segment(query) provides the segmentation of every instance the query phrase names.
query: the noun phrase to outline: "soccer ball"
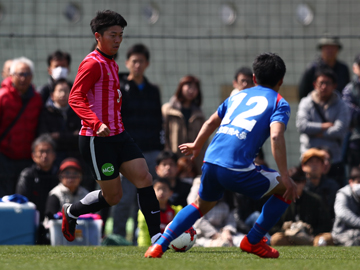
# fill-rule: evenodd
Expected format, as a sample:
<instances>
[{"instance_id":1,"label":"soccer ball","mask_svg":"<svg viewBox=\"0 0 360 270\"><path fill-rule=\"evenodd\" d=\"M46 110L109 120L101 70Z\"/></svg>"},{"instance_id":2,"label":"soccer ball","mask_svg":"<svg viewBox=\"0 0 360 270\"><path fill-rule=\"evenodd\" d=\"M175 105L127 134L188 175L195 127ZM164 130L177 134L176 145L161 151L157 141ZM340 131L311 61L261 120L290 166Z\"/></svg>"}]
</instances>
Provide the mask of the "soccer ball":
<instances>
[{"instance_id":1,"label":"soccer ball","mask_svg":"<svg viewBox=\"0 0 360 270\"><path fill-rule=\"evenodd\" d=\"M195 243L197 235L196 231L192 226L191 228L187 230L178 237L171 242L169 246L169 248L170 248L177 252L185 252L191 248ZM171 223L171 222L166 226L165 231Z\"/></svg>"}]
</instances>

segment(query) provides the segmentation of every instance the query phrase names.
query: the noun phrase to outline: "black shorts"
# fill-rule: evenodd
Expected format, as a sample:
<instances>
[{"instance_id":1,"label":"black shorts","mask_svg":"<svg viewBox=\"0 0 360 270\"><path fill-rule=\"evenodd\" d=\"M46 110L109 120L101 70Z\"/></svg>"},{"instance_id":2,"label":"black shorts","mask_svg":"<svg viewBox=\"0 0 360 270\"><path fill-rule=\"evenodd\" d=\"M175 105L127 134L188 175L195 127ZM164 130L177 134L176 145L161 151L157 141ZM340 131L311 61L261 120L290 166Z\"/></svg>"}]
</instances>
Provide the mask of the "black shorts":
<instances>
[{"instance_id":1,"label":"black shorts","mask_svg":"<svg viewBox=\"0 0 360 270\"><path fill-rule=\"evenodd\" d=\"M79 136L79 146L82 157L90 168L93 175L96 180L110 180L119 176L119 169L122 163L128 161L139 158L144 158L140 149L134 141L126 131L114 136L104 137Z\"/></svg>"}]
</instances>

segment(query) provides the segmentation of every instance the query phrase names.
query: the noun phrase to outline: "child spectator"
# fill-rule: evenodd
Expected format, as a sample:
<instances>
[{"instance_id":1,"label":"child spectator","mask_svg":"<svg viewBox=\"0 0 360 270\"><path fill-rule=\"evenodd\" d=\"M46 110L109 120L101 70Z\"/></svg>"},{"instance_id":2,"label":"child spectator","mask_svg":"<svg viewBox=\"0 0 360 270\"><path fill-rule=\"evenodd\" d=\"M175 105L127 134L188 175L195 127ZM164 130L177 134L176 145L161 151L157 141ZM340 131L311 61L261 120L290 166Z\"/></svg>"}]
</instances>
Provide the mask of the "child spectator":
<instances>
[{"instance_id":1,"label":"child spectator","mask_svg":"<svg viewBox=\"0 0 360 270\"><path fill-rule=\"evenodd\" d=\"M182 181L186 182L192 185L193 181L196 176L198 176L198 171L195 163L189 157L183 156L185 157L180 157L177 162L177 174L178 178L182 179Z\"/></svg>"},{"instance_id":2,"label":"child spectator","mask_svg":"<svg viewBox=\"0 0 360 270\"><path fill-rule=\"evenodd\" d=\"M187 204L186 200L191 188L191 184L188 183L177 177L177 162L178 158L176 154L170 151L161 151L156 160L156 172L159 178L167 178L170 184L170 187L173 191L172 195L169 199L170 204L175 205L180 205L184 208Z\"/></svg>"},{"instance_id":3,"label":"child spectator","mask_svg":"<svg viewBox=\"0 0 360 270\"><path fill-rule=\"evenodd\" d=\"M49 219L53 219L55 214L61 211L62 205L66 203L73 203L81 199L86 196L89 191L79 185L82 179L82 169L80 164L78 160L74 158L65 158L61 164L59 170L59 177L60 183L49 192L48 197L46 202L45 215Z\"/></svg>"},{"instance_id":4,"label":"child spectator","mask_svg":"<svg viewBox=\"0 0 360 270\"><path fill-rule=\"evenodd\" d=\"M208 247L239 246L245 234L237 232L237 224L235 215L236 211L235 202L235 194L230 191L226 191L222 199L220 199L214 207L206 214L195 222L193 226L197 233L197 237L195 245L199 246ZM188 203L194 202L198 193L200 186L200 177L194 178L194 181L191 190L187 199Z\"/></svg>"},{"instance_id":5,"label":"child spectator","mask_svg":"<svg viewBox=\"0 0 360 270\"><path fill-rule=\"evenodd\" d=\"M170 187L170 184L167 178L159 178L154 180L153 187L154 187L155 193L160 205L160 217L161 223L160 225L161 233L163 233L166 226L172 221L174 217L182 208L182 206L175 206L170 204L169 199L172 196L173 192ZM146 222L144 216L140 210L138 213L138 230L139 228L138 237L138 246L147 246L151 245L151 241Z\"/></svg>"}]
</instances>

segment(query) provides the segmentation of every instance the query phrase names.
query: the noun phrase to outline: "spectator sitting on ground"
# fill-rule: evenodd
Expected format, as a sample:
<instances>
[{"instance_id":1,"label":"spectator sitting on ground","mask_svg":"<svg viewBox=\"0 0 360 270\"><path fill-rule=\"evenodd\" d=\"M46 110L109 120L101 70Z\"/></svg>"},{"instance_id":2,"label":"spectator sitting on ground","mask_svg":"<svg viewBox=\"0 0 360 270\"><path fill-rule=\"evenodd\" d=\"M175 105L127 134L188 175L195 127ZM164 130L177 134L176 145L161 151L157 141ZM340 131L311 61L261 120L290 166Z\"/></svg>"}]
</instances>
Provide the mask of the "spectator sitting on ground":
<instances>
[{"instance_id":1,"label":"spectator sitting on ground","mask_svg":"<svg viewBox=\"0 0 360 270\"><path fill-rule=\"evenodd\" d=\"M2 83L2 87L0 90L0 175L0 196L9 195L14 194L17 180L21 171L32 164L31 156L32 152L31 145L36 136L36 131L40 112L42 108L42 101L40 96L32 85L32 80L34 72L33 62L24 56L13 60L10 70L11 76L5 79Z\"/></svg>"},{"instance_id":2,"label":"spectator sitting on ground","mask_svg":"<svg viewBox=\"0 0 360 270\"><path fill-rule=\"evenodd\" d=\"M36 209L39 211L40 217L40 224L43 222L45 215L45 211L46 201L49 191L58 184L58 175L57 177L58 167L54 165L56 155L55 152L55 144L51 137L47 134L45 134L38 137L32 144L32 157L34 164L21 172L16 188L16 193L23 195L36 205ZM46 243L44 240L45 234L42 226L40 225L39 230L37 243L40 244Z\"/></svg>"},{"instance_id":3,"label":"spectator sitting on ground","mask_svg":"<svg viewBox=\"0 0 360 270\"><path fill-rule=\"evenodd\" d=\"M271 230L272 235L271 238L271 245L275 246L300 245L313 245L314 236L321 234L325 237L323 233L327 233L326 239L331 239L330 233L332 226L329 213L320 196L305 189L306 182L306 178L305 174L300 167L296 167L289 170L289 175L297 185L297 190L299 198L294 202L292 202L279 221ZM300 222L307 224L304 231L295 231L295 224L301 227ZM289 228L283 229L290 224L294 224L292 229Z\"/></svg>"},{"instance_id":4,"label":"spectator sitting on ground","mask_svg":"<svg viewBox=\"0 0 360 270\"><path fill-rule=\"evenodd\" d=\"M241 67L236 71L233 82L233 86L234 88L230 94L230 96L234 95L244 89L249 88L254 86L253 78L253 74L252 70L248 67Z\"/></svg>"},{"instance_id":5,"label":"spectator sitting on ground","mask_svg":"<svg viewBox=\"0 0 360 270\"><path fill-rule=\"evenodd\" d=\"M169 203L176 206L180 205L184 208L187 204L186 200L191 188L191 184L183 181L177 177L177 162L178 158L176 154L170 151L164 150L158 156L156 160L156 172L159 178L167 178L170 184L170 188L172 189L173 193L169 199Z\"/></svg>"},{"instance_id":6,"label":"spectator sitting on ground","mask_svg":"<svg viewBox=\"0 0 360 270\"><path fill-rule=\"evenodd\" d=\"M67 78L70 71L71 57L69 53L63 52L59 50L57 50L49 55L47 59L48 68L47 69L49 76L48 82L39 88L38 91L43 99L43 103L46 104L50 96L51 91L54 86L54 82L59 79L62 78L66 79Z\"/></svg>"},{"instance_id":7,"label":"spectator sitting on ground","mask_svg":"<svg viewBox=\"0 0 360 270\"><path fill-rule=\"evenodd\" d=\"M328 147L324 146L319 146L321 147L315 147L318 149L322 151L324 155L324 170L323 174L331 178L331 175L329 173L331 168L332 162L332 155L331 151Z\"/></svg>"},{"instance_id":8,"label":"spectator sitting on ground","mask_svg":"<svg viewBox=\"0 0 360 270\"><path fill-rule=\"evenodd\" d=\"M170 204L169 200L173 193L170 187L170 184L167 178L158 178L154 180L153 185L155 193L160 205L160 217L161 223L160 225L161 233L163 233L166 226L172 221L175 216L182 208L182 206L175 206ZM144 216L140 210L138 212L138 246L147 246L147 247L151 245L151 241L146 222Z\"/></svg>"},{"instance_id":9,"label":"spectator sitting on ground","mask_svg":"<svg viewBox=\"0 0 360 270\"><path fill-rule=\"evenodd\" d=\"M352 168L350 173L349 184L345 186L338 191L336 195L335 206L335 220L333 228L332 233L333 238L336 245L348 246L360 246L360 167L357 166Z\"/></svg>"},{"instance_id":10,"label":"spectator sitting on ground","mask_svg":"<svg viewBox=\"0 0 360 270\"><path fill-rule=\"evenodd\" d=\"M83 198L87 195L89 191L82 187L80 185L82 178L82 168L78 160L70 157L63 160L60 166L58 175L59 177L60 183L49 192L48 197L46 202L45 215L46 216L45 227L48 220L54 218L54 214L60 212L63 204L66 203L73 203Z\"/></svg>"},{"instance_id":11,"label":"spectator sitting on ground","mask_svg":"<svg viewBox=\"0 0 360 270\"><path fill-rule=\"evenodd\" d=\"M193 226L197 233L196 246L210 247L239 246L241 241L245 235L236 231L237 225L235 215L235 198L234 193L230 191L226 191L224 195L210 211L198 220L197 220ZM195 178L190 192L186 202L190 203L193 202L198 194L199 188L200 188L201 176Z\"/></svg>"},{"instance_id":12,"label":"spectator sitting on ground","mask_svg":"<svg viewBox=\"0 0 360 270\"><path fill-rule=\"evenodd\" d=\"M324 175L324 161L325 157L323 151L316 148L311 148L302 155L302 159L301 163L302 169L305 173L307 181L306 186L306 190L310 191L319 195L322 199L324 204L329 212L332 222L334 218L334 205L336 193L340 186L332 179Z\"/></svg>"}]
</instances>

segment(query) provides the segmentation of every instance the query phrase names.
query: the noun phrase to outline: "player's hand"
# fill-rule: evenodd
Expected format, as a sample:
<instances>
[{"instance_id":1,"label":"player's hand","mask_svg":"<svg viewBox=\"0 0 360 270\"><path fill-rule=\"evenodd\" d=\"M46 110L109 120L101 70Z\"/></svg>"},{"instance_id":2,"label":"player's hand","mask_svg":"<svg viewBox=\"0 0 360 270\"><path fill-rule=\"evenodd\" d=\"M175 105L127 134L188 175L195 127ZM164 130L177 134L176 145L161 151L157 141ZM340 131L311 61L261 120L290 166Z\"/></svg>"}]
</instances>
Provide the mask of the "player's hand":
<instances>
[{"instance_id":1,"label":"player's hand","mask_svg":"<svg viewBox=\"0 0 360 270\"><path fill-rule=\"evenodd\" d=\"M286 177L281 177L284 185L285 185L286 189L285 193L283 194L283 198L286 200L290 200L294 202L299 198L297 191L297 186L295 182L289 177L288 176Z\"/></svg>"},{"instance_id":2,"label":"player's hand","mask_svg":"<svg viewBox=\"0 0 360 270\"><path fill-rule=\"evenodd\" d=\"M201 150L196 148L194 143L186 143L184 144L179 145L179 150L180 148L181 153L187 156L192 155L191 158L191 160L193 160L199 155L200 151Z\"/></svg>"},{"instance_id":3,"label":"player's hand","mask_svg":"<svg viewBox=\"0 0 360 270\"><path fill-rule=\"evenodd\" d=\"M109 136L110 132L110 129L104 124L102 124L96 133L99 137L104 137Z\"/></svg>"}]
</instances>

